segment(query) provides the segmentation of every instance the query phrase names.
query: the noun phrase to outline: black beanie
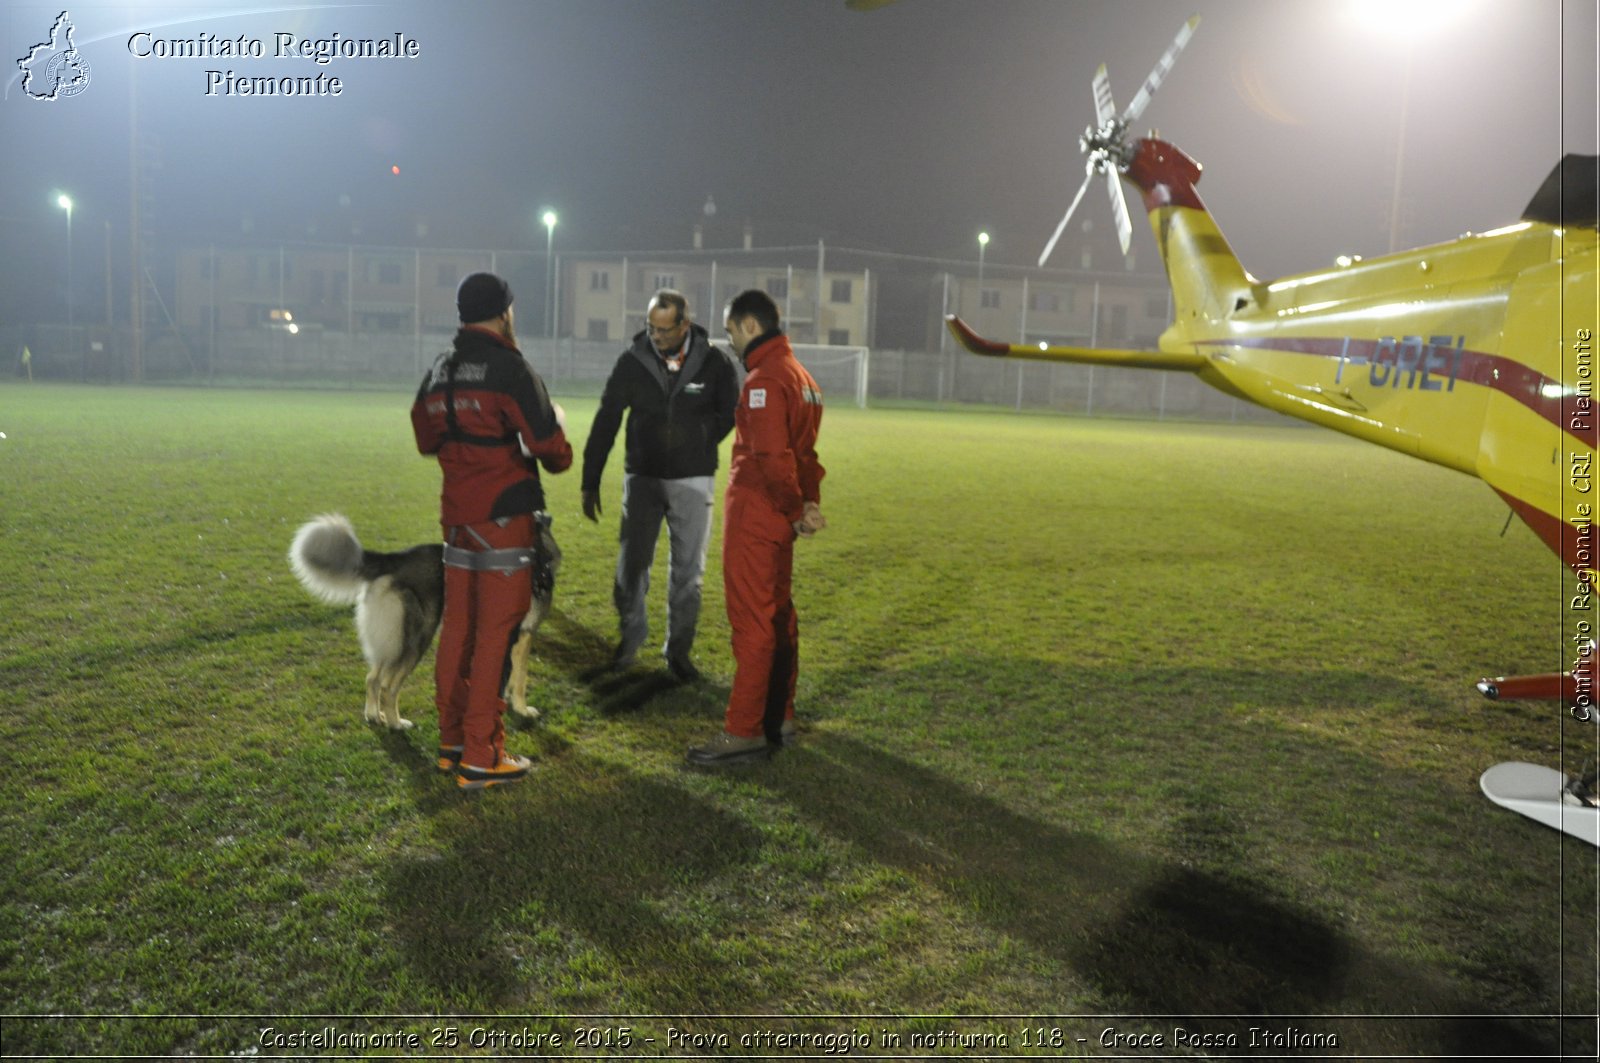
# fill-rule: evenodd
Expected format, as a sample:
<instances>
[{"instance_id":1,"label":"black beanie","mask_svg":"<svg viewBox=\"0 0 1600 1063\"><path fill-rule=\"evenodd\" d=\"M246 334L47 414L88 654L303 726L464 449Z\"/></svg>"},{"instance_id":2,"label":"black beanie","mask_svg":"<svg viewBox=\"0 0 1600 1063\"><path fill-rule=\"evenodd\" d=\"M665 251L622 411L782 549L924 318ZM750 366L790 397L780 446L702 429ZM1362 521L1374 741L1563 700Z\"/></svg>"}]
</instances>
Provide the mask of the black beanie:
<instances>
[{"instance_id":1,"label":"black beanie","mask_svg":"<svg viewBox=\"0 0 1600 1063\"><path fill-rule=\"evenodd\" d=\"M485 272L469 274L459 285L457 296L458 313L461 323L473 323L495 319L507 311L513 301L513 296L508 284L497 275Z\"/></svg>"}]
</instances>

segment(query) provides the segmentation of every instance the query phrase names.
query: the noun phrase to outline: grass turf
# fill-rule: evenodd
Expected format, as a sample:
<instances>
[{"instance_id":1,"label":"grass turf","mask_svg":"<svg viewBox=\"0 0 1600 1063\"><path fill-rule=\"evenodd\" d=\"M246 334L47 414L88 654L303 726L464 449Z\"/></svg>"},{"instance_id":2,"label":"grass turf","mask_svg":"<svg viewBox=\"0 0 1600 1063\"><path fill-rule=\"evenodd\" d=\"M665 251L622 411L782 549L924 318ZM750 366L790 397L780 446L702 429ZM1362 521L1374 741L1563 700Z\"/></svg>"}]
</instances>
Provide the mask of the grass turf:
<instances>
[{"instance_id":1,"label":"grass turf","mask_svg":"<svg viewBox=\"0 0 1600 1063\"><path fill-rule=\"evenodd\" d=\"M1174 1042L1176 1028L1236 1039L1333 1032L1344 1055L1594 1052L1596 851L1491 806L1476 790L1482 768L1512 758L1580 768L1594 735L1550 706L1484 703L1470 688L1479 675L1563 668L1563 581L1556 561L1474 480L1314 430L1067 420L995 413L829 410L821 439L829 530L797 548L797 601L802 620L801 743L761 768L720 775L685 770L682 749L717 728L731 670L714 538L697 656L709 682L680 688L652 670L606 676L620 453L608 474L602 527L578 517L576 472L546 482L565 556L554 612L537 643L531 694L546 720L513 726L512 749L536 755L531 781L470 798L432 769L431 654L401 694L412 732L380 733L360 721L363 667L348 613L313 602L291 578L283 554L298 522L332 508L348 514L367 545L388 550L435 537L437 467L413 453L403 394L0 386L0 579L8 598L0 641L0 725L14 764L0 782L3 1053L312 1054L305 1030L401 1031L431 1049L507 1050L503 1029L564 1036L610 1021L607 1048L754 1055L737 1037L754 1030L859 1031L958 1055L982 1036L1018 1055L1146 1051L1157 1035L1175 1055L1227 1048ZM732 1036L728 1045L669 1043L670 1029ZM594 400L575 399L568 415L580 448ZM651 612L660 631L662 567Z\"/></svg>"}]
</instances>

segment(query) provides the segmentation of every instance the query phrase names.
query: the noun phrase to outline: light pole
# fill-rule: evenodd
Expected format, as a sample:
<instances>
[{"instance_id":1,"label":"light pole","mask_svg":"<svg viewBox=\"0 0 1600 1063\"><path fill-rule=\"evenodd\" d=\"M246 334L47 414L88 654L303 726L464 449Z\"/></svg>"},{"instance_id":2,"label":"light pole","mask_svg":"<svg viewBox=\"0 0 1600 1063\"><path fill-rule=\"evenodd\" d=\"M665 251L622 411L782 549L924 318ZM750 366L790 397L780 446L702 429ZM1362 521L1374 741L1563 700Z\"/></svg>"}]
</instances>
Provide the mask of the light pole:
<instances>
[{"instance_id":1,"label":"light pole","mask_svg":"<svg viewBox=\"0 0 1600 1063\"><path fill-rule=\"evenodd\" d=\"M67 324L70 329L73 324L72 244L72 220L73 200L64 193L57 196L56 205L66 212L66 312Z\"/></svg>"},{"instance_id":2,"label":"light pole","mask_svg":"<svg viewBox=\"0 0 1600 1063\"><path fill-rule=\"evenodd\" d=\"M983 318L982 310L985 303L985 298L983 285L984 277L984 268L986 248L990 238L987 231L982 231L978 234L979 254L978 283L978 290L980 303L979 308L979 321Z\"/></svg>"},{"instance_id":3,"label":"light pole","mask_svg":"<svg viewBox=\"0 0 1600 1063\"><path fill-rule=\"evenodd\" d=\"M553 232L558 220L556 213L552 210L544 210L541 220L547 230L546 305L545 313L548 335L552 340L555 336L555 328L552 310L554 295L553 256Z\"/></svg>"},{"instance_id":4,"label":"light pole","mask_svg":"<svg viewBox=\"0 0 1600 1063\"><path fill-rule=\"evenodd\" d=\"M1402 198L1409 101L1416 54L1416 43L1423 34L1437 35L1450 21L1459 19L1475 5L1464 0L1352 0L1349 10L1351 17L1368 31L1396 39L1402 48L1400 86L1398 95L1393 185L1390 194L1388 225L1388 249L1391 253L1399 249L1401 234Z\"/></svg>"},{"instance_id":5,"label":"light pole","mask_svg":"<svg viewBox=\"0 0 1600 1063\"><path fill-rule=\"evenodd\" d=\"M1407 116L1413 65L1413 49L1408 40L1405 49L1399 103L1397 110L1397 123L1393 187L1391 193L1388 226L1388 251L1392 253L1399 249L1399 238Z\"/></svg>"}]
</instances>

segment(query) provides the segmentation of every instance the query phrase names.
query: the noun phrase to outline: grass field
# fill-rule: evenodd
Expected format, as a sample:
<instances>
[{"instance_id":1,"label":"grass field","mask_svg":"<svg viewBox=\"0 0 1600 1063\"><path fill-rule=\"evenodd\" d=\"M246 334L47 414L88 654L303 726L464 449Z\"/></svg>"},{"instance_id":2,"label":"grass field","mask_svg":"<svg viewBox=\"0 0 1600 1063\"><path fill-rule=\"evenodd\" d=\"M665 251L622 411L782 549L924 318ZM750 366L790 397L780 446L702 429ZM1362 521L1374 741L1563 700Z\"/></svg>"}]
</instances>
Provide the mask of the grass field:
<instances>
[{"instance_id":1,"label":"grass field","mask_svg":"<svg viewBox=\"0 0 1600 1063\"><path fill-rule=\"evenodd\" d=\"M852 1054L1041 1055L1593 1055L1596 999L1596 850L1489 805L1476 789L1481 770L1508 758L1580 767L1594 734L1546 705L1485 703L1470 686L1479 676L1563 667L1560 566L1479 482L1318 431L830 407L821 439L829 530L798 548L802 740L763 767L720 775L686 770L682 750L718 728L731 671L715 539L697 655L708 681L680 688L656 671L599 675L615 633L609 593L620 454L608 475L604 526L580 519L576 471L547 483L566 560L530 685L544 722L512 725L511 748L537 757L530 781L471 797L432 769L431 654L401 696L414 731L382 734L361 722L362 664L348 611L317 604L292 579L283 554L298 522L329 509L347 513L369 547L396 548L435 537L437 467L413 452L403 394L0 386L1 724L12 764L0 783L3 1054L363 1055L354 1037L418 1036L422 1047L391 1054L821 1055L777 1033L865 1034ZM581 449L593 400L572 400L568 418ZM1215 1040L1173 1045L1177 1028Z\"/></svg>"}]
</instances>

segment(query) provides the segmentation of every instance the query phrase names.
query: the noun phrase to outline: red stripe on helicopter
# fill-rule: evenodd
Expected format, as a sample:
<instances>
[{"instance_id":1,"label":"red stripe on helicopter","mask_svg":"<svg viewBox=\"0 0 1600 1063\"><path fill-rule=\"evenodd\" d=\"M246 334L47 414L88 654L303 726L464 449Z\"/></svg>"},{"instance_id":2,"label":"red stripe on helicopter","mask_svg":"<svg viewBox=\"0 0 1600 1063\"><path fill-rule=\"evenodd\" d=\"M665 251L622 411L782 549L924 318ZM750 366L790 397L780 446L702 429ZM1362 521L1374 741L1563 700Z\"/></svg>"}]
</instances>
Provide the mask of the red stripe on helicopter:
<instances>
[{"instance_id":1,"label":"red stripe on helicopter","mask_svg":"<svg viewBox=\"0 0 1600 1063\"><path fill-rule=\"evenodd\" d=\"M958 333L958 340L972 353L998 357L1004 357L1010 354L1011 344L987 340L980 336L955 314L946 315L947 325Z\"/></svg>"},{"instance_id":2,"label":"red stripe on helicopter","mask_svg":"<svg viewBox=\"0 0 1600 1063\"><path fill-rule=\"evenodd\" d=\"M1592 525L1585 527L1571 525L1533 505L1495 488L1496 492L1513 510L1563 562L1567 567L1580 575L1595 568L1594 534Z\"/></svg>"},{"instance_id":3,"label":"red stripe on helicopter","mask_svg":"<svg viewBox=\"0 0 1600 1063\"><path fill-rule=\"evenodd\" d=\"M1499 392L1522 405L1590 448L1595 447L1594 419L1588 415L1578 416L1574 395L1568 394L1560 383L1506 356L1440 345L1438 341L1460 338L1436 336L1425 341L1419 336L1365 340L1350 338L1284 338L1199 340L1196 346L1249 348L1335 359L1341 362L1334 381L1341 384L1364 369L1372 387L1449 392L1462 381ZM1573 431L1574 423L1587 423L1588 429Z\"/></svg>"}]
</instances>

